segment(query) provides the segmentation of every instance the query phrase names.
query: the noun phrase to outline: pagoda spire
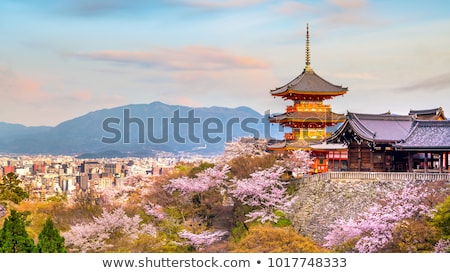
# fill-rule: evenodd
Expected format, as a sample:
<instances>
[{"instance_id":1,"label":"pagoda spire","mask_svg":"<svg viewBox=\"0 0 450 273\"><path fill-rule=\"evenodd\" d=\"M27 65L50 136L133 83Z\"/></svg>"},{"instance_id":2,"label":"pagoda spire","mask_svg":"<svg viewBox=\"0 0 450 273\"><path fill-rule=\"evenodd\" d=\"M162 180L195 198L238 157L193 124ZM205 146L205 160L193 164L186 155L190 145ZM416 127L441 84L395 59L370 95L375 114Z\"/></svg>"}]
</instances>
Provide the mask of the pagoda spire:
<instances>
[{"instance_id":1,"label":"pagoda spire","mask_svg":"<svg viewBox=\"0 0 450 273\"><path fill-rule=\"evenodd\" d=\"M305 59L306 59L305 65L306 63L305 70L306 71L312 71L312 69L310 65L310 49L309 32L309 25L307 22L306 29L306 55Z\"/></svg>"}]
</instances>

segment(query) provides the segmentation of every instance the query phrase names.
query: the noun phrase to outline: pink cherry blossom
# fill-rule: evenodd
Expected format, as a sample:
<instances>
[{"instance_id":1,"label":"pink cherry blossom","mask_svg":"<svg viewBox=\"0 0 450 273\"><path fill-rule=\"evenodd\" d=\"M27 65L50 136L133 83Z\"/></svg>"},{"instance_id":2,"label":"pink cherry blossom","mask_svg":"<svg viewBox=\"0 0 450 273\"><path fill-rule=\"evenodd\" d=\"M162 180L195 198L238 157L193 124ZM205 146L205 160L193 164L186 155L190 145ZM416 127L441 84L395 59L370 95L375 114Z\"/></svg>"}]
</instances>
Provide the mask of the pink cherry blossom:
<instances>
[{"instance_id":1,"label":"pink cherry blossom","mask_svg":"<svg viewBox=\"0 0 450 273\"><path fill-rule=\"evenodd\" d=\"M280 167L273 167L268 169L252 173L250 178L240 179L233 179L234 186L230 191L234 198L240 201L244 204L254 208L254 210L246 215L248 218L245 222L250 222L258 219L263 223L267 221L272 221L277 222L279 216L275 214L277 210L285 212L289 212L293 203L295 200L286 192L285 183L280 180L281 175L284 173L284 168Z\"/></svg>"},{"instance_id":2,"label":"pink cherry blossom","mask_svg":"<svg viewBox=\"0 0 450 273\"><path fill-rule=\"evenodd\" d=\"M192 246L198 250L201 250L211 245L215 242L220 240L229 233L226 231L211 231L207 230L202 232L198 234L192 233L186 230L181 231L177 234L182 238L188 240L188 244Z\"/></svg>"},{"instance_id":3,"label":"pink cherry blossom","mask_svg":"<svg viewBox=\"0 0 450 273\"><path fill-rule=\"evenodd\" d=\"M194 193L199 193L207 191L212 188L219 187L224 185L224 181L227 177L227 174L230 168L228 165L220 167L216 166L209 168L198 174L196 178L182 177L174 179L169 180L169 183L164 186L164 188L167 192L172 193L178 191L183 194Z\"/></svg>"},{"instance_id":4,"label":"pink cherry blossom","mask_svg":"<svg viewBox=\"0 0 450 273\"><path fill-rule=\"evenodd\" d=\"M156 230L151 228L151 226L145 225L141 228L140 223L142 220L138 214L132 217L127 216L122 208L118 208L113 211L109 212L105 210L99 217L94 217L92 221L87 223L81 223L73 225L69 231L64 233L66 246L73 251L78 252L101 252L106 250L110 246L105 242L115 234L120 234L125 238L132 239L136 239L139 233L156 234Z\"/></svg>"},{"instance_id":5,"label":"pink cherry blossom","mask_svg":"<svg viewBox=\"0 0 450 273\"><path fill-rule=\"evenodd\" d=\"M149 202L145 205L144 206L144 210L147 215L155 217L155 219L160 221L164 219L166 215L165 214L163 210L163 207L157 204L154 204L150 202Z\"/></svg>"},{"instance_id":6,"label":"pink cherry blossom","mask_svg":"<svg viewBox=\"0 0 450 273\"><path fill-rule=\"evenodd\" d=\"M359 238L355 246L358 252L378 252L392 240L392 233L396 224L406 219L412 218L416 218L422 215L430 215L433 209L432 207L425 205L426 198L433 192L425 187L424 182L408 182L401 190L387 193L383 201L374 204L365 211L356 216L354 219L339 219L331 226L331 230L325 238L326 242L324 247L331 247L339 245L353 238Z\"/></svg>"}]
</instances>

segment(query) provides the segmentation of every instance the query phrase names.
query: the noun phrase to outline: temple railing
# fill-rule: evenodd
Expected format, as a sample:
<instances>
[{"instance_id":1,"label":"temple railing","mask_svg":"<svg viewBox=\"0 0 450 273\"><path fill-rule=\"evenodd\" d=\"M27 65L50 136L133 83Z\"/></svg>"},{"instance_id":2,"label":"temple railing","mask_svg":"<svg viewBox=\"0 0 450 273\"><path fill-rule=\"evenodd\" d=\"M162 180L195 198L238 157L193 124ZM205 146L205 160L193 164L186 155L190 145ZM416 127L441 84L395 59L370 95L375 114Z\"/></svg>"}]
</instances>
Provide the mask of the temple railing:
<instances>
[{"instance_id":1,"label":"temple railing","mask_svg":"<svg viewBox=\"0 0 450 273\"><path fill-rule=\"evenodd\" d=\"M298 179L305 182L311 182L327 180L358 180L399 181L415 181L419 180L424 181L450 181L450 173L430 173L408 172L327 172L325 173L315 174L311 175L307 175Z\"/></svg>"}]
</instances>

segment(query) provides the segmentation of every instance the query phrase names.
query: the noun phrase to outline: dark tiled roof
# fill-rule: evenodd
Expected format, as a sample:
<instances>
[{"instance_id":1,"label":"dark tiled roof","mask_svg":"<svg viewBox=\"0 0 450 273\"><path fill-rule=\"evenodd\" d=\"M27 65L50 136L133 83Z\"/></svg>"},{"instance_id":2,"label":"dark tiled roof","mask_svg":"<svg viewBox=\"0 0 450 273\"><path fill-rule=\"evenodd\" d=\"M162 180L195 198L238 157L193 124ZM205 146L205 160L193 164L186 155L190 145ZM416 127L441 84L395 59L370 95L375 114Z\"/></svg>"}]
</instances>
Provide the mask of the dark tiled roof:
<instances>
[{"instance_id":1,"label":"dark tiled roof","mask_svg":"<svg viewBox=\"0 0 450 273\"><path fill-rule=\"evenodd\" d=\"M446 150L450 150L450 120L440 121L415 120L409 133L401 142L394 145L393 146L398 149L403 150L434 150L439 151Z\"/></svg>"},{"instance_id":2,"label":"dark tiled roof","mask_svg":"<svg viewBox=\"0 0 450 273\"><path fill-rule=\"evenodd\" d=\"M280 142L278 143L274 143L267 146L268 151L269 150L276 149L284 149L286 146L286 142Z\"/></svg>"},{"instance_id":3,"label":"dark tiled roof","mask_svg":"<svg viewBox=\"0 0 450 273\"><path fill-rule=\"evenodd\" d=\"M313 142L309 142L305 140L301 139L296 140L287 142L286 147L286 148L291 149L304 149L309 148L311 143L315 143Z\"/></svg>"},{"instance_id":4,"label":"dark tiled roof","mask_svg":"<svg viewBox=\"0 0 450 273\"><path fill-rule=\"evenodd\" d=\"M375 115L377 114L361 114L348 112L346 121L328 140L332 141L350 129L361 138L370 141L381 143L394 143L399 141L407 135L411 127L413 120L411 116L383 114Z\"/></svg>"},{"instance_id":5,"label":"dark tiled roof","mask_svg":"<svg viewBox=\"0 0 450 273\"><path fill-rule=\"evenodd\" d=\"M276 95L284 93L289 90L300 93L306 93L311 94L320 95L320 93L336 93L336 95L342 94L348 91L348 88L332 84L319 76L312 70L305 69L301 74L285 85L272 90L271 91L271 95Z\"/></svg>"},{"instance_id":6,"label":"dark tiled roof","mask_svg":"<svg viewBox=\"0 0 450 273\"><path fill-rule=\"evenodd\" d=\"M429 109L419 110L410 110L409 115L413 116L417 119L426 120L436 120L440 118L446 120L443 109L440 107L438 108Z\"/></svg>"}]
</instances>

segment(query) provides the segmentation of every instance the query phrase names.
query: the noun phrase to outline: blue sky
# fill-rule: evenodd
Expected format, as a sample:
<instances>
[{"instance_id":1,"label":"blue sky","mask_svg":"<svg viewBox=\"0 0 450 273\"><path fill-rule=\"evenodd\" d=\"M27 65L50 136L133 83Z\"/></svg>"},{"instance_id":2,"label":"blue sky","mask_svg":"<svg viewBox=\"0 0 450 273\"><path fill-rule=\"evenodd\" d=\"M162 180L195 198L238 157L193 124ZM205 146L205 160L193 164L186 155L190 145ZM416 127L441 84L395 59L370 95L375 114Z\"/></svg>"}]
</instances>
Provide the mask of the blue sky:
<instances>
[{"instance_id":1,"label":"blue sky","mask_svg":"<svg viewBox=\"0 0 450 273\"><path fill-rule=\"evenodd\" d=\"M284 111L289 102L270 96L270 90L285 84L302 72L305 64L305 25L309 22L311 46L311 65L318 74L332 83L349 87L347 95L329 101L335 112L343 113L347 111L371 113L392 112L405 115L410 109L421 109L441 107L450 115L450 1L386 1L340 0L301 1L250 0L169 0L165 1L127 0L1 0L0 5L0 92L2 104L0 108L0 121L28 125L54 125L95 110L130 104L156 101L193 106L216 106L235 107L246 105L262 113L267 110L274 112Z\"/></svg>"}]
</instances>

